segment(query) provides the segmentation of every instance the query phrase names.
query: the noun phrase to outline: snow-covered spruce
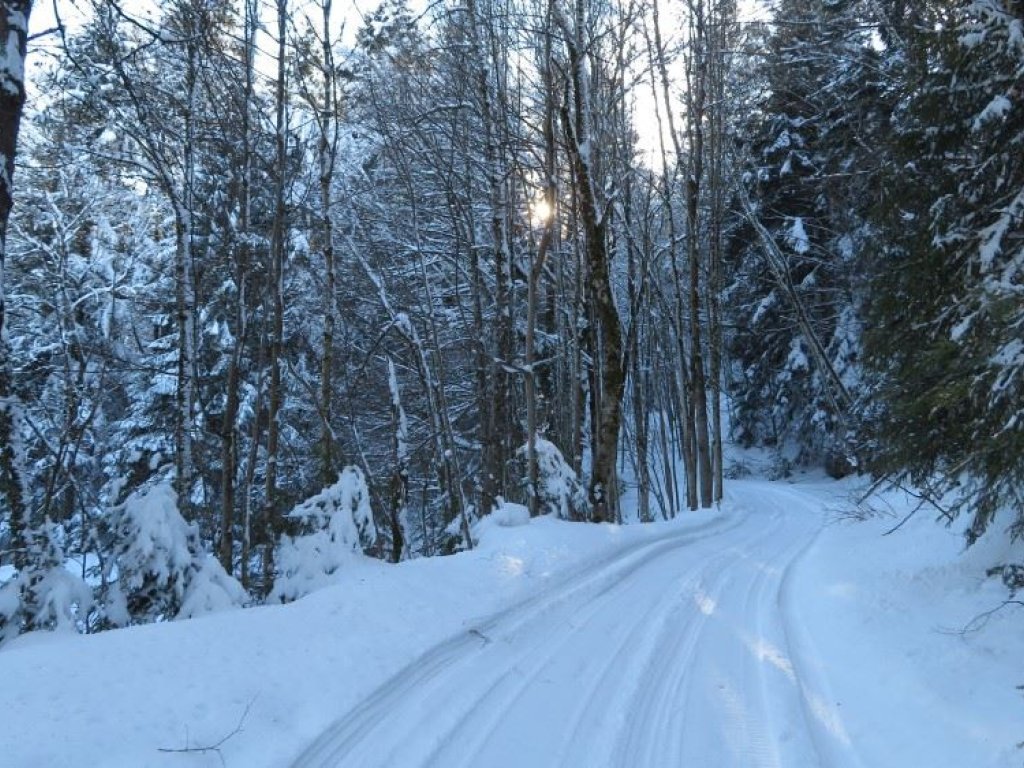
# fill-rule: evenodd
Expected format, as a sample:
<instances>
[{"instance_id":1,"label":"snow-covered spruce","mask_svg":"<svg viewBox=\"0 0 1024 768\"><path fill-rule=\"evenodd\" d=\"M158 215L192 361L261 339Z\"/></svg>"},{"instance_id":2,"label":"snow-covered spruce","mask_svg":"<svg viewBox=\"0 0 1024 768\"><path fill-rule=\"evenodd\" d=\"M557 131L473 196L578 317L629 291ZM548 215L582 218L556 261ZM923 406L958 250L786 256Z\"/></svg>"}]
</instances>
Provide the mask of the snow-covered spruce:
<instances>
[{"instance_id":1,"label":"snow-covered spruce","mask_svg":"<svg viewBox=\"0 0 1024 768\"><path fill-rule=\"evenodd\" d=\"M93 596L88 586L64 567L65 556L59 526L46 522L28 536L29 551L28 566L0 585L0 645L26 631L37 630L76 631L86 619L93 605Z\"/></svg>"},{"instance_id":2,"label":"snow-covered spruce","mask_svg":"<svg viewBox=\"0 0 1024 768\"><path fill-rule=\"evenodd\" d=\"M135 492L111 512L109 531L114 556L106 566L106 574L110 579L103 590L102 616L105 623L116 626L175 618L188 618L246 604L248 595L239 583L225 571L218 561L204 550L197 527L186 522L178 510L177 497L168 481Z\"/></svg>"},{"instance_id":3,"label":"snow-covered spruce","mask_svg":"<svg viewBox=\"0 0 1024 768\"><path fill-rule=\"evenodd\" d=\"M536 441L536 449L538 468L537 492L539 499L539 509L542 514L554 514L562 519L584 520L589 518L589 506L585 488L556 445L547 439L537 436ZM517 451L517 456L526 466L528 446L524 444Z\"/></svg>"},{"instance_id":4,"label":"snow-covered spruce","mask_svg":"<svg viewBox=\"0 0 1024 768\"><path fill-rule=\"evenodd\" d=\"M349 466L342 471L337 482L295 507L287 517L300 521L307 533L294 537L284 536L275 557L279 572L270 596L271 601L287 602L297 599L331 583L335 574L348 563L362 556L362 551L376 543L377 533L370 505L369 491L363 471L357 467Z\"/></svg>"}]
</instances>

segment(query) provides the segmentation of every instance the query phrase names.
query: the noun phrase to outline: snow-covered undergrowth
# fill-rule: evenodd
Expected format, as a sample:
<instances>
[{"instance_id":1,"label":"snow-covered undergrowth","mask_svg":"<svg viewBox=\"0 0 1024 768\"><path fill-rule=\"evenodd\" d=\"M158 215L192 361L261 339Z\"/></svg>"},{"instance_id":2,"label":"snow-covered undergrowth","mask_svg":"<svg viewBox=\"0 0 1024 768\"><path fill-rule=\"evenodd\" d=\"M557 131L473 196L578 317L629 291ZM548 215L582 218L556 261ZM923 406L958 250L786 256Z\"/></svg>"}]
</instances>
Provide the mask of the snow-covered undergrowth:
<instances>
[{"instance_id":1,"label":"snow-covered undergrowth","mask_svg":"<svg viewBox=\"0 0 1024 768\"><path fill-rule=\"evenodd\" d=\"M288 516L299 522L307 531L301 535L284 538L275 556L279 573L270 596L270 602L289 602L338 581L338 571L361 559L365 549L375 543L377 535L370 504L370 492L361 468L349 466L342 471L337 482L294 508Z\"/></svg>"},{"instance_id":2,"label":"snow-covered undergrowth","mask_svg":"<svg viewBox=\"0 0 1024 768\"><path fill-rule=\"evenodd\" d=\"M572 468L554 443L539 436L535 442L535 448L537 460L537 488L539 499L539 508L542 513L557 515L561 519L584 520L589 516L589 504L584 487ZM529 446L524 444L517 450L517 456L524 464L524 478L529 473L525 472Z\"/></svg>"},{"instance_id":3,"label":"snow-covered undergrowth","mask_svg":"<svg viewBox=\"0 0 1024 768\"><path fill-rule=\"evenodd\" d=\"M196 526L187 524L179 512L176 495L168 482L137 491L112 511L110 524L111 534L116 543L107 576L116 573L116 579L110 581L103 595L103 617L110 625L123 626L132 622L152 621L162 618L190 618L242 605L248 601L248 596L240 584L228 574L214 556L205 552Z\"/></svg>"}]
</instances>

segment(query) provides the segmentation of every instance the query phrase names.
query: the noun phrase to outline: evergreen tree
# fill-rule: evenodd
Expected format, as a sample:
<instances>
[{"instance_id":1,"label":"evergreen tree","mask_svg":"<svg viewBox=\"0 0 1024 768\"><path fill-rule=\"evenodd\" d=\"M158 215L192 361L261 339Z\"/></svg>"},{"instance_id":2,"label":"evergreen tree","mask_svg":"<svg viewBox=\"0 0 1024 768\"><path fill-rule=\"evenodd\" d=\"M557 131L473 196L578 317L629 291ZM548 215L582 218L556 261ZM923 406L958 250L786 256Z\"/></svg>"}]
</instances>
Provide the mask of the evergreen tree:
<instances>
[{"instance_id":1,"label":"evergreen tree","mask_svg":"<svg viewBox=\"0 0 1024 768\"><path fill-rule=\"evenodd\" d=\"M51 523L32 526L27 538L27 555L24 565L12 579L0 585L0 645L23 632L38 630L84 630L88 628L93 604L93 596L89 587L65 567L64 530Z\"/></svg>"},{"instance_id":2,"label":"evergreen tree","mask_svg":"<svg viewBox=\"0 0 1024 768\"><path fill-rule=\"evenodd\" d=\"M907 479L927 490L950 518L963 509L972 514L969 541L981 536L1003 504L1011 510L1010 529L1013 536L1024 536L1024 425L1019 408L1024 399L1024 110L1019 95L1024 66L1024 7L1009 0L981 0L961 5L930 3L919 11L922 17L910 30L898 70L902 95L893 119L896 135L894 156L875 215L882 245L874 254L867 348L870 364L881 380L875 419L876 472Z\"/></svg>"},{"instance_id":3,"label":"evergreen tree","mask_svg":"<svg viewBox=\"0 0 1024 768\"><path fill-rule=\"evenodd\" d=\"M105 565L102 612L105 623L115 626L195 616L245 604L249 597L239 583L227 573L203 545L197 526L188 524L179 513L176 495L168 482L139 489L111 511L104 527L105 545L110 555Z\"/></svg>"},{"instance_id":4,"label":"evergreen tree","mask_svg":"<svg viewBox=\"0 0 1024 768\"><path fill-rule=\"evenodd\" d=\"M868 233L865 218L882 152L878 142L884 109L878 73L880 55L871 44L864 4L853 0L784 0L775 11L777 22L767 42L768 54L757 77L764 78L764 90L742 128L748 166L744 181L751 197L747 214L756 218L774 245L767 244L749 224L733 234L733 282L728 294L734 328L729 347L734 364L734 435L744 443L776 445L785 461L818 462L846 454L853 414L851 389L858 382L860 363L857 268Z\"/></svg>"}]
</instances>

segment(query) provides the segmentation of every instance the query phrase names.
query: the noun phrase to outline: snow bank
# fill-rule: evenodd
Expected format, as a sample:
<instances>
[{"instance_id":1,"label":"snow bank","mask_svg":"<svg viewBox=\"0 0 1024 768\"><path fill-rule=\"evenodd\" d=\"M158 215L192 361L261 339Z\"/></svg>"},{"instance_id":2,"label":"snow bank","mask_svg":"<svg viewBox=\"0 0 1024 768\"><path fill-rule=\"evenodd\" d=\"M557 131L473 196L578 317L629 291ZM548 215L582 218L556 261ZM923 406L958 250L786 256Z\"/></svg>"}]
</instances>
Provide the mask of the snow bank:
<instances>
[{"instance_id":1,"label":"snow bank","mask_svg":"<svg viewBox=\"0 0 1024 768\"><path fill-rule=\"evenodd\" d=\"M0 650L0 761L5 765L175 767L187 763L252 767L285 765L340 716L428 649L445 639L476 631L491 614L557 587L575 575L592 572L622 549L684 529L706 527L724 519L721 512L686 513L675 521L641 526L577 525L544 515L524 525L503 526L499 519L523 520L515 506L478 523L479 546L454 556L388 565L350 551L334 585L292 603L215 614L196 621L153 624L87 636L26 636ZM966 635L957 631L1005 598L1006 590L984 570L997 562L1022 559L997 537L987 538L963 555L961 538L922 515L888 538L879 535L900 518L828 525L784 578L783 606L790 656L784 660L771 648L762 648L765 663L795 666L801 680L823 681L806 700L806 715L828 728L841 726L848 748L821 758L837 768L932 766L1002 768L1021 763L1015 744L1024 737L1024 700L1013 686L1024 682L1022 612L1012 607L992 615L987 623ZM786 484L746 479L730 483L727 493L747 499L747 511L726 503L725 522L743 514L756 515L767 486L792 488L794 507L781 513L831 517L847 503L835 490L852 488L850 482ZM220 754L183 756L158 750L212 745L231 733L247 711L241 731L223 743ZM689 609L710 615L716 607L702 592ZM897 516L907 509L903 500L888 497ZM677 593L681 585L657 583L650 587ZM726 533L704 546L731 545ZM718 658L693 660L713 671ZM723 558L743 555L725 548ZM768 567L748 559L744 567Z\"/></svg>"},{"instance_id":2,"label":"snow bank","mask_svg":"<svg viewBox=\"0 0 1024 768\"><path fill-rule=\"evenodd\" d=\"M887 515L858 523L845 518L826 528L789 577L785 603L803 659L818 659L811 674L827 680L851 744L862 766L971 766L975 768L1007 768L1020 765L1024 755L1014 746L1024 738L1024 699L1014 686L1024 684L1024 609L1010 605L986 617L986 613L1001 605L1008 595L999 579L985 576L990 566L1023 560L1020 544L1011 547L1003 531L994 530L965 552L961 525L953 529L943 528L925 508L893 534L883 535L912 510L913 500L901 494L887 492L872 502ZM844 483L821 488L823 509L850 509L850 501L834 496L836 488L851 488Z\"/></svg>"},{"instance_id":3,"label":"snow bank","mask_svg":"<svg viewBox=\"0 0 1024 768\"><path fill-rule=\"evenodd\" d=\"M75 632L93 606L93 596L88 586L64 567L65 557L61 544L62 534L58 526L48 522L29 534L30 567L19 573L12 567L4 567L5 579L0 580L0 645L13 640L27 627L50 631Z\"/></svg>"},{"instance_id":4,"label":"snow bank","mask_svg":"<svg viewBox=\"0 0 1024 768\"><path fill-rule=\"evenodd\" d=\"M529 510L526 506L510 502L507 502L499 498L499 504L492 513L491 517L495 524L502 527L514 527L528 524L530 520Z\"/></svg>"}]
</instances>

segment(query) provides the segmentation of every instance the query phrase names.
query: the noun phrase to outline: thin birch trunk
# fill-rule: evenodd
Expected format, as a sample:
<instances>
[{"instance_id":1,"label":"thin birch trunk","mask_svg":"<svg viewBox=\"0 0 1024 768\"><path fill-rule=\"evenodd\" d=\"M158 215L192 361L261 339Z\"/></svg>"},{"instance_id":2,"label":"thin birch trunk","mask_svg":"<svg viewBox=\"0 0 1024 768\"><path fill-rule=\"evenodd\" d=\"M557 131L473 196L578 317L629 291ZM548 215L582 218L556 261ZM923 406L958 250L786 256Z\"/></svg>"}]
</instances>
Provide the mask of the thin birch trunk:
<instances>
[{"instance_id":1,"label":"thin birch trunk","mask_svg":"<svg viewBox=\"0 0 1024 768\"><path fill-rule=\"evenodd\" d=\"M391 398L391 406L393 441L393 459L395 467L392 479L389 518L392 546L390 554L391 562L396 563L401 560L404 545L403 520L407 512L408 500L409 466L408 427L406 415L402 404L397 375L393 361L388 358L389 387Z\"/></svg>"},{"instance_id":2,"label":"thin birch trunk","mask_svg":"<svg viewBox=\"0 0 1024 768\"><path fill-rule=\"evenodd\" d=\"M555 167L556 159L554 116L554 87L552 67L551 37L549 33L545 38L543 77L545 100L545 108L543 129L545 152L543 201L546 218L536 256L531 260L528 288L525 363L525 381L527 408L527 447L528 503L531 516L538 516L540 494L537 449L537 373L535 369L535 332L537 320L539 284L553 239L556 221ZM552 4L549 0L547 28L551 27Z\"/></svg>"},{"instance_id":3,"label":"thin birch trunk","mask_svg":"<svg viewBox=\"0 0 1024 768\"><path fill-rule=\"evenodd\" d=\"M21 405L14 391L6 326L5 279L7 233L13 202L13 183L18 134L26 96L24 79L29 17L33 6L30 0L7 0L0 3L0 40L5 41L6 47L0 54L0 182L0 499L4 500L9 511L10 547L14 566L21 570L27 563L27 515L24 459L21 453L20 431L21 427Z\"/></svg>"},{"instance_id":4,"label":"thin birch trunk","mask_svg":"<svg viewBox=\"0 0 1024 768\"><path fill-rule=\"evenodd\" d=\"M322 0L323 101L319 129L320 134L318 144L320 175L319 179L325 280L323 345L321 364L321 380L320 403L322 426L320 451L322 483L326 486L332 484L336 478L333 455L334 435L331 424L333 383L333 353L335 329L335 307L336 277L333 227L331 213L331 192L335 163L337 140L335 68L331 43L331 0Z\"/></svg>"},{"instance_id":5,"label":"thin birch trunk","mask_svg":"<svg viewBox=\"0 0 1024 768\"><path fill-rule=\"evenodd\" d=\"M255 0L246 0L244 8L243 51L243 64L245 81L242 108L242 166L240 211L238 230L239 243L236 256L235 280L237 295L235 310L234 344L230 357L226 383L225 410L221 427L221 461L222 467L221 490L221 527L220 560L226 571L232 574L235 537L235 521L238 438L239 391L241 372L241 357L247 335L248 308L246 287L249 269L250 242L252 157L250 108L253 100L254 52L256 25ZM243 547L242 572L247 575L248 541ZM246 499L245 503L247 511L250 500ZM248 526L248 514L244 523Z\"/></svg>"},{"instance_id":6,"label":"thin birch trunk","mask_svg":"<svg viewBox=\"0 0 1024 768\"><path fill-rule=\"evenodd\" d=\"M279 518L277 481L279 453L280 413L283 399L281 362L283 337L283 278L286 243L285 175L286 171L286 58L287 0L277 0L278 52L278 63L275 98L276 106L275 129L275 206L271 237L270 271L272 312L268 362L270 374L268 408L267 459L266 463L264 511L265 538L264 563L264 588L268 589L274 573L273 550L282 525Z\"/></svg>"}]
</instances>

